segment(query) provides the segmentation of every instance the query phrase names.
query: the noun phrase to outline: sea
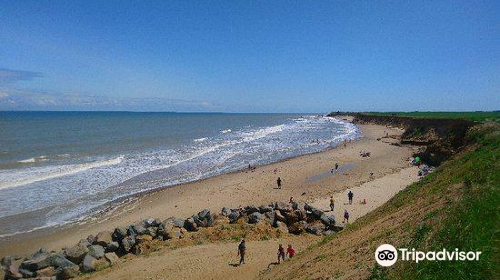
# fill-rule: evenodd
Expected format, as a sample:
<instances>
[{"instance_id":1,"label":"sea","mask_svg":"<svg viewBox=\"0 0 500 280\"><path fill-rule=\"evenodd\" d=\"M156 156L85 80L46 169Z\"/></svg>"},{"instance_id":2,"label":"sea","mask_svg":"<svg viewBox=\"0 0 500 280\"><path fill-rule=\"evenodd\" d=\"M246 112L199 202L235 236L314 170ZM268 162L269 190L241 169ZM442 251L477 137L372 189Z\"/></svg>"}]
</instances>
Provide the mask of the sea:
<instances>
[{"instance_id":1,"label":"sea","mask_svg":"<svg viewBox=\"0 0 500 280\"><path fill-rule=\"evenodd\" d=\"M128 112L0 112L0 238L53 226L82 221L109 206L135 194L243 169L249 165L256 166L270 163L305 154L317 152L334 147L343 141L360 137L360 132L355 125L332 118L313 114L237 114L215 113L150 113Z\"/></svg>"}]
</instances>

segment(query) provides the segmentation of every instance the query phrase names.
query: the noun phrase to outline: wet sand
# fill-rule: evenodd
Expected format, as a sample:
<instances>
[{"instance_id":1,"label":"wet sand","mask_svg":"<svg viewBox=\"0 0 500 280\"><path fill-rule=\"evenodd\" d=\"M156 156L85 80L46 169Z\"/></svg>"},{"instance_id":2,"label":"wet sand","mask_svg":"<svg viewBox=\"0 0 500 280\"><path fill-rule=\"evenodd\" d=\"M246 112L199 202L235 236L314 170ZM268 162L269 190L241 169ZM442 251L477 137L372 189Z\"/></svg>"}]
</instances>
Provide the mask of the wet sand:
<instances>
[{"instance_id":1,"label":"wet sand","mask_svg":"<svg viewBox=\"0 0 500 280\"><path fill-rule=\"evenodd\" d=\"M312 202L360 185L366 182L398 172L408 166L407 159L416 148L409 146L396 146L379 139L387 134L400 135L403 130L376 125L359 125L364 137L323 152L302 156L271 164L257 167L255 171L243 171L226 174L194 182L166 188L138 196L135 200L83 224L63 228L55 227L0 239L0 256L17 254L21 255L31 253L43 246L50 250L57 250L75 243L79 240L103 230L111 230L118 226L124 226L149 217L157 217L163 219L171 216L187 217L205 208L218 212L223 206L234 207L241 205L261 205L276 201L288 201L292 195L296 201ZM351 166L344 171L325 176L334 166L337 161L340 166ZM278 176L283 180L282 189L276 189L276 180ZM371 157L360 157L360 151L371 151ZM373 171L373 177L369 176ZM318 178L312 180L307 178Z\"/></svg>"}]
</instances>

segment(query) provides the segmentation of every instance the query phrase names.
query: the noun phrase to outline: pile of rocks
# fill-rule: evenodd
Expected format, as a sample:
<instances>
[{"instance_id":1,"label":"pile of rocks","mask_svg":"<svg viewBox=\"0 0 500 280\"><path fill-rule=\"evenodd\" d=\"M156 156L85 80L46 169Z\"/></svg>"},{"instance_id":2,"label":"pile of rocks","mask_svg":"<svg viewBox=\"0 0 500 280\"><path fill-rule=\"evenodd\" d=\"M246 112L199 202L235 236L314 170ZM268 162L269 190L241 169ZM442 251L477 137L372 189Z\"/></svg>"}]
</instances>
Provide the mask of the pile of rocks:
<instances>
[{"instance_id":1,"label":"pile of rocks","mask_svg":"<svg viewBox=\"0 0 500 280\"><path fill-rule=\"evenodd\" d=\"M145 251L153 240L181 239L189 232L195 232L204 227L213 227L219 221L233 223L243 223L256 224L262 222L267 222L279 230L293 234L309 233L319 235L327 235L339 231L342 227L336 225L334 216L326 214L322 211L308 204L290 203L278 203L260 206L248 206L244 208L232 209L224 207L220 214L214 214L208 210L204 210L186 219L181 219L172 217L162 221L158 219L148 219L132 225L117 228L113 231L104 231L81 240L76 245L64 249L60 252L48 252L42 249L28 257L5 257L1 260L0 279L69 279L80 274L103 269L116 263L119 258L130 253L138 255Z\"/></svg>"}]
</instances>

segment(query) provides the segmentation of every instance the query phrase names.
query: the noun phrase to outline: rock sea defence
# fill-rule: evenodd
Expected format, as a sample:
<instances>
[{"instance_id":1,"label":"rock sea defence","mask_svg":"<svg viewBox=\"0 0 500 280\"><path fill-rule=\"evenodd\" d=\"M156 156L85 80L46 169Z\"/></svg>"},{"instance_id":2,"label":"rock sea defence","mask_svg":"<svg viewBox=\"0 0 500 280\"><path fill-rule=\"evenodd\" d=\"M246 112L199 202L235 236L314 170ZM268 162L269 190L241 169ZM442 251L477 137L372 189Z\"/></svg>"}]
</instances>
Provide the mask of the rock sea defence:
<instances>
[{"instance_id":1,"label":"rock sea defence","mask_svg":"<svg viewBox=\"0 0 500 280\"><path fill-rule=\"evenodd\" d=\"M247 206L243 208L232 209L225 207L217 214L205 209L185 219L171 217L164 220L150 218L128 226L116 228L112 231L104 231L80 240L77 244L57 252L49 252L42 249L27 257L8 256L1 259L0 279L36 279L40 280L57 279L69 279L84 273L98 271L113 265L121 258L130 254L140 255L147 251L156 242L190 238L190 233L195 233L201 229L213 227L217 225L245 224L251 227L262 225L273 228L282 233L301 234L330 235L343 229L343 227L337 224L334 217L310 205L296 202L290 203L277 202L268 205L256 206Z\"/></svg>"}]
</instances>

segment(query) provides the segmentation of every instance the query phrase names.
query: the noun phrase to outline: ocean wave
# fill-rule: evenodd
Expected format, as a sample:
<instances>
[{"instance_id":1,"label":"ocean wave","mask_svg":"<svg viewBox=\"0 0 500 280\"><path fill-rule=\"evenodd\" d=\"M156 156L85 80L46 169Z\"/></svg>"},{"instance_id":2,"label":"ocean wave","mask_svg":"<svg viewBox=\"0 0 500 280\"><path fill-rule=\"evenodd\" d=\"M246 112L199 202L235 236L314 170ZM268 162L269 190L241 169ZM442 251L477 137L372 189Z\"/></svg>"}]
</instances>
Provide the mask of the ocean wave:
<instances>
[{"instance_id":1,"label":"ocean wave","mask_svg":"<svg viewBox=\"0 0 500 280\"><path fill-rule=\"evenodd\" d=\"M205 138L200 138L192 140L195 142L203 142L207 140L209 138L203 137Z\"/></svg>"},{"instance_id":2,"label":"ocean wave","mask_svg":"<svg viewBox=\"0 0 500 280\"><path fill-rule=\"evenodd\" d=\"M0 182L0 189L12 188L46 180L65 176L74 174L85 171L90 169L99 167L119 164L123 160L124 156L121 156L116 158L93 162L80 164L75 164L56 166L41 167L24 170L20 170L19 172L0 172L2 178L2 182Z\"/></svg>"},{"instance_id":3,"label":"ocean wave","mask_svg":"<svg viewBox=\"0 0 500 280\"><path fill-rule=\"evenodd\" d=\"M233 130L229 129L227 129L219 131L223 134L229 133Z\"/></svg>"}]
</instances>

